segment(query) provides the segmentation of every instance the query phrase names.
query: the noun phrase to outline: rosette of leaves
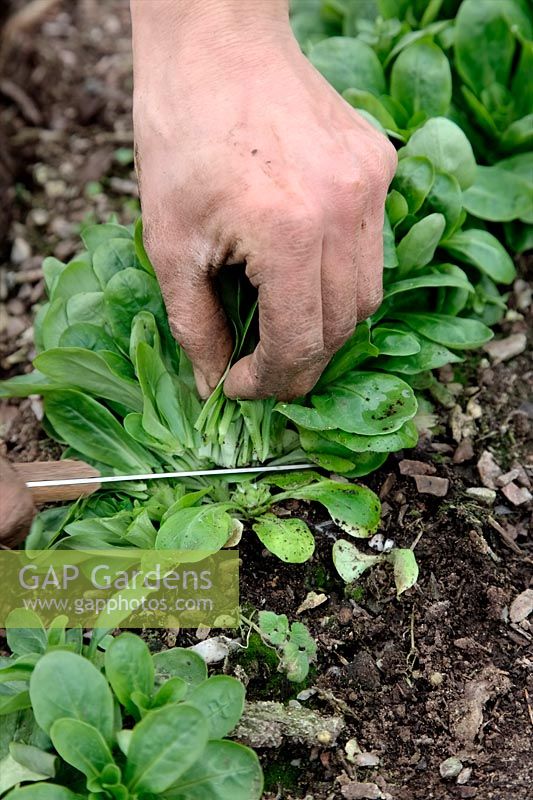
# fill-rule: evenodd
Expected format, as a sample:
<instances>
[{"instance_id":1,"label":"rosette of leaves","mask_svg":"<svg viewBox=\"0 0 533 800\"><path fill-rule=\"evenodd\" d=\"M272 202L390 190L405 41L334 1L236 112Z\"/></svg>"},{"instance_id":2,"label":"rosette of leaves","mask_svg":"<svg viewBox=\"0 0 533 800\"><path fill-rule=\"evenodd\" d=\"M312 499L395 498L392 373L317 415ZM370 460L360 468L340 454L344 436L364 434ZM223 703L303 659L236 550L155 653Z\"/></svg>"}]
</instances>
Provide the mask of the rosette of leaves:
<instances>
[{"instance_id":1,"label":"rosette of leaves","mask_svg":"<svg viewBox=\"0 0 533 800\"><path fill-rule=\"evenodd\" d=\"M262 772L255 752L225 738L237 724L243 711L245 691L240 681L225 675L208 677L204 660L191 650L176 648L152 655L141 638L129 632L102 640L106 652L82 647L82 629L66 631L60 617L48 632L36 624L33 628L8 627L8 641L14 655L3 659L0 668L0 711L3 729L0 738L0 794L9 800L150 800L161 797L170 800L259 800L262 794ZM15 626L25 619L23 612L14 612L11 621Z\"/></svg>"}]
</instances>

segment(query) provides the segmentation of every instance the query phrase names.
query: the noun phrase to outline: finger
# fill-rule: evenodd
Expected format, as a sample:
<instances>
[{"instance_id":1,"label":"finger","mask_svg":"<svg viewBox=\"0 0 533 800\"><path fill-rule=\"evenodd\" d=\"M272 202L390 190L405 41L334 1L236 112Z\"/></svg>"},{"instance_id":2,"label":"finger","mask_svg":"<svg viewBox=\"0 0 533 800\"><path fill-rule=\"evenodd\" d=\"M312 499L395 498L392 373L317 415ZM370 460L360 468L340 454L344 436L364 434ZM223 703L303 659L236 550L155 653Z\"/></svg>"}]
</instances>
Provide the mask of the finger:
<instances>
[{"instance_id":1,"label":"finger","mask_svg":"<svg viewBox=\"0 0 533 800\"><path fill-rule=\"evenodd\" d=\"M371 316L380 307L383 296L383 228L384 204L364 217L357 245L357 320L361 321Z\"/></svg>"},{"instance_id":2,"label":"finger","mask_svg":"<svg viewBox=\"0 0 533 800\"><path fill-rule=\"evenodd\" d=\"M360 228L360 214L354 211L343 227L339 226L338 222L327 230L324 238L322 260L322 299L324 343L330 357L344 344L354 331L357 323L357 274L359 262L357 256L358 249L357 234Z\"/></svg>"},{"instance_id":3,"label":"finger","mask_svg":"<svg viewBox=\"0 0 533 800\"><path fill-rule=\"evenodd\" d=\"M248 258L247 273L252 283L258 288L260 341L253 354L242 359L232 367L224 384L224 390L228 397L252 399L274 396L286 400L303 395L313 387L327 362L323 341L321 281L322 231L320 225L311 224L293 236L283 231L273 231L269 241L263 241L259 255Z\"/></svg>"},{"instance_id":4,"label":"finger","mask_svg":"<svg viewBox=\"0 0 533 800\"><path fill-rule=\"evenodd\" d=\"M150 252L163 294L172 333L191 361L199 394L205 399L213 391L224 372L231 356L233 345L227 319L214 287L214 269L209 266L210 252L208 246L181 245L173 252L150 248Z\"/></svg>"}]
</instances>

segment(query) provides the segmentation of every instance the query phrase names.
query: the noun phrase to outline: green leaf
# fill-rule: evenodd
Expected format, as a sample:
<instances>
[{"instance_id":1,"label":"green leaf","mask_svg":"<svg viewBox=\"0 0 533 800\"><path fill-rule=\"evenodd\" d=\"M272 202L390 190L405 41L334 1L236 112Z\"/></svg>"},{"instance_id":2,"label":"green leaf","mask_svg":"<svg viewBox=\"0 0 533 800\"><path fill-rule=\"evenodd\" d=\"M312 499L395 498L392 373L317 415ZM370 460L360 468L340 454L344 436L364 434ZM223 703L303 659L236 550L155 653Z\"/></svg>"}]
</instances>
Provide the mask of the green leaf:
<instances>
[{"instance_id":1,"label":"green leaf","mask_svg":"<svg viewBox=\"0 0 533 800\"><path fill-rule=\"evenodd\" d=\"M138 269L129 268L117 273L108 281L104 291L104 297L107 315L108 315L113 333L124 350L128 353L132 322L137 313L141 311L147 311L153 314L156 319L166 322L166 317L158 284L154 277Z\"/></svg>"},{"instance_id":2,"label":"green leaf","mask_svg":"<svg viewBox=\"0 0 533 800\"><path fill-rule=\"evenodd\" d=\"M151 707L156 708L172 703L181 702L186 696L189 690L189 687L185 680L176 676L164 682L152 698Z\"/></svg>"},{"instance_id":3,"label":"green leaf","mask_svg":"<svg viewBox=\"0 0 533 800\"><path fill-rule=\"evenodd\" d=\"M133 240L124 238L108 239L98 246L94 252L93 257L93 270L99 282L98 289L104 289L111 278L117 273L124 269L138 267L138 263L136 255L136 249Z\"/></svg>"},{"instance_id":4,"label":"green leaf","mask_svg":"<svg viewBox=\"0 0 533 800\"><path fill-rule=\"evenodd\" d=\"M287 616L284 614L277 614L271 611L259 611L258 618L261 634L268 639L270 643L276 646L282 645L288 640L289 632L289 625Z\"/></svg>"},{"instance_id":5,"label":"green leaf","mask_svg":"<svg viewBox=\"0 0 533 800\"><path fill-rule=\"evenodd\" d=\"M0 693L0 716L8 715L23 710L28 709L32 707L29 692L25 691L21 691L7 694Z\"/></svg>"},{"instance_id":6,"label":"green leaf","mask_svg":"<svg viewBox=\"0 0 533 800\"><path fill-rule=\"evenodd\" d=\"M316 408L309 409L293 404L278 404L277 409L298 425L315 430L331 430L339 428L346 431L372 436L397 430L416 413L416 401L411 389L404 382L389 375L366 372L349 372L341 379L330 385L324 394L312 394L311 401Z\"/></svg>"},{"instance_id":7,"label":"green leaf","mask_svg":"<svg viewBox=\"0 0 533 800\"><path fill-rule=\"evenodd\" d=\"M437 170L450 173L456 178L461 188L466 189L474 182L476 174L476 164L471 145L462 130L454 122L442 117L436 117L429 120L420 128L414 132L406 146L399 152L400 158L407 156L423 156L428 158Z\"/></svg>"},{"instance_id":8,"label":"green leaf","mask_svg":"<svg viewBox=\"0 0 533 800\"><path fill-rule=\"evenodd\" d=\"M142 219L139 217L135 225L134 234L135 249L137 258L141 267L147 272L153 276L155 273L152 265L145 249L143 239L143 232Z\"/></svg>"},{"instance_id":9,"label":"green leaf","mask_svg":"<svg viewBox=\"0 0 533 800\"><path fill-rule=\"evenodd\" d=\"M90 263L74 260L66 266L59 276L57 282L55 283L53 295L54 299L60 298L69 299L73 294L96 292L100 291L100 285Z\"/></svg>"},{"instance_id":10,"label":"green leaf","mask_svg":"<svg viewBox=\"0 0 533 800\"><path fill-rule=\"evenodd\" d=\"M242 715L244 709L245 691L243 684L238 680L226 675L215 675L192 689L187 698L187 704L193 706L203 713L209 727L209 739L219 739L227 735L234 729Z\"/></svg>"},{"instance_id":11,"label":"green leaf","mask_svg":"<svg viewBox=\"0 0 533 800\"><path fill-rule=\"evenodd\" d=\"M104 350L110 352L119 352L119 351L114 341L102 328L90 323L76 323L67 327L61 335L59 342L59 347L76 347L97 352Z\"/></svg>"},{"instance_id":12,"label":"green leaf","mask_svg":"<svg viewBox=\"0 0 533 800\"><path fill-rule=\"evenodd\" d=\"M447 364L456 363L463 361L461 357L439 344L433 342L424 337L419 336L420 352L411 356L403 357L394 357L379 359L378 365L380 369L390 372L406 375L413 375L438 368Z\"/></svg>"},{"instance_id":13,"label":"green leaf","mask_svg":"<svg viewBox=\"0 0 533 800\"><path fill-rule=\"evenodd\" d=\"M397 431L393 433L369 437L338 430L336 431L323 431L322 436L327 440L337 443L351 451L358 453L368 452L373 453L394 452L406 448L415 446L418 440L418 433L412 421L408 421Z\"/></svg>"},{"instance_id":14,"label":"green leaf","mask_svg":"<svg viewBox=\"0 0 533 800\"><path fill-rule=\"evenodd\" d=\"M66 314L69 325L86 322L104 327L106 323L104 301L104 293L99 291L74 294L68 299L66 305ZM46 345L47 347L53 345Z\"/></svg>"},{"instance_id":15,"label":"green leaf","mask_svg":"<svg viewBox=\"0 0 533 800\"><path fill-rule=\"evenodd\" d=\"M56 650L45 654L36 665L30 681L30 695L35 718L42 729L49 734L55 721L64 718L80 720L94 726L103 736L108 743L112 741L115 721L113 697L106 680L97 668L85 658L74 653Z\"/></svg>"},{"instance_id":16,"label":"green leaf","mask_svg":"<svg viewBox=\"0 0 533 800\"><path fill-rule=\"evenodd\" d=\"M200 760L187 770L165 795L168 800L260 800L263 793L263 778L258 758L254 751L234 742L217 740L208 742Z\"/></svg>"},{"instance_id":17,"label":"green leaf","mask_svg":"<svg viewBox=\"0 0 533 800\"><path fill-rule=\"evenodd\" d=\"M183 648L174 648L157 653L152 656L155 668L157 682L174 677L181 677L189 686L196 686L207 680L207 668L205 663L201 656L191 650Z\"/></svg>"},{"instance_id":18,"label":"green leaf","mask_svg":"<svg viewBox=\"0 0 533 800\"><path fill-rule=\"evenodd\" d=\"M397 313L396 317L404 322L416 332L439 344L456 349L471 349L479 347L493 337L492 331L485 325L477 320L434 313Z\"/></svg>"},{"instance_id":19,"label":"green leaf","mask_svg":"<svg viewBox=\"0 0 533 800\"><path fill-rule=\"evenodd\" d=\"M462 262L473 265L496 282L503 283L511 283L516 274L512 260L498 240L489 232L472 228L468 230L458 232L441 244L442 248Z\"/></svg>"},{"instance_id":20,"label":"green leaf","mask_svg":"<svg viewBox=\"0 0 533 800\"><path fill-rule=\"evenodd\" d=\"M69 324L66 308L66 303L64 298L60 297L53 300L48 307L41 320L41 331L43 347L46 349L57 346L62 334Z\"/></svg>"},{"instance_id":21,"label":"green leaf","mask_svg":"<svg viewBox=\"0 0 533 800\"><path fill-rule=\"evenodd\" d=\"M81 237L87 249L91 254L95 252L99 245L113 239L120 238L131 239L131 235L127 228L123 226L110 223L111 224L98 224L85 227L82 232Z\"/></svg>"},{"instance_id":22,"label":"green leaf","mask_svg":"<svg viewBox=\"0 0 533 800\"><path fill-rule=\"evenodd\" d=\"M54 289L61 274L66 268L66 264L53 257L48 257L43 260L42 269L47 293L49 298L53 298Z\"/></svg>"},{"instance_id":23,"label":"green leaf","mask_svg":"<svg viewBox=\"0 0 533 800\"><path fill-rule=\"evenodd\" d=\"M407 201L400 192L392 188L387 197L386 204L386 219L388 218L392 228L394 228L402 222L407 216L409 212L409 209ZM397 266L398 262L396 256L395 249L394 254L395 263L388 265L391 266ZM392 245L394 245L394 236L392 236Z\"/></svg>"},{"instance_id":24,"label":"green leaf","mask_svg":"<svg viewBox=\"0 0 533 800\"><path fill-rule=\"evenodd\" d=\"M366 570L379 563L383 560L383 555L368 555L363 553L350 542L346 540L340 539L334 543L332 553L334 565L342 579L347 583L352 583L359 579Z\"/></svg>"},{"instance_id":25,"label":"green leaf","mask_svg":"<svg viewBox=\"0 0 533 800\"><path fill-rule=\"evenodd\" d=\"M422 288L455 287L463 289L469 293L473 293L474 289L463 273L461 276L456 273L440 272L431 272L426 274L392 283L387 286L384 293L384 300L401 293L412 291ZM380 330L379 328L373 332L373 342L379 347L376 341L376 333Z\"/></svg>"},{"instance_id":26,"label":"green leaf","mask_svg":"<svg viewBox=\"0 0 533 800\"><path fill-rule=\"evenodd\" d=\"M378 355L377 350L370 341L370 330L368 322L364 321L358 325L355 331L330 361L318 382L316 388L321 389L365 361L370 357Z\"/></svg>"},{"instance_id":27,"label":"green leaf","mask_svg":"<svg viewBox=\"0 0 533 800\"><path fill-rule=\"evenodd\" d=\"M530 199L532 190L531 185L533 178L533 152L528 153L521 153L498 162L495 167L506 171L525 182L528 188ZM528 211L519 218L525 222L533 224L533 200L531 200Z\"/></svg>"},{"instance_id":28,"label":"green leaf","mask_svg":"<svg viewBox=\"0 0 533 800\"><path fill-rule=\"evenodd\" d=\"M271 552L283 561L290 563L302 563L308 560L312 556L315 546L315 540L308 526L303 520L292 518L279 518L274 514L270 513L257 517L252 527L263 545Z\"/></svg>"},{"instance_id":29,"label":"green leaf","mask_svg":"<svg viewBox=\"0 0 533 800\"><path fill-rule=\"evenodd\" d=\"M450 65L448 59L439 47L431 41L422 40L414 43L402 51L392 67L391 76L391 96L404 107L410 116L422 111L431 117L447 114L450 105L452 93L452 81Z\"/></svg>"},{"instance_id":30,"label":"green leaf","mask_svg":"<svg viewBox=\"0 0 533 800\"><path fill-rule=\"evenodd\" d=\"M102 405L95 400L78 392L61 390L45 398L45 412L52 425L64 441L84 456L119 470L124 474L150 471L150 466L155 463L151 455L130 437L111 413Z\"/></svg>"},{"instance_id":31,"label":"green leaf","mask_svg":"<svg viewBox=\"0 0 533 800\"><path fill-rule=\"evenodd\" d=\"M18 608L9 613L5 621L6 635L7 642L11 651L18 656L35 653L42 654L46 651L48 644L47 634L41 621L37 614L29 609Z\"/></svg>"},{"instance_id":32,"label":"green leaf","mask_svg":"<svg viewBox=\"0 0 533 800\"><path fill-rule=\"evenodd\" d=\"M134 728L128 750L128 755L125 773L125 781L132 794L153 793L162 793L169 789L180 777L183 773L201 757L208 740L208 724L203 714L195 708L185 705L170 705L150 712Z\"/></svg>"},{"instance_id":33,"label":"green leaf","mask_svg":"<svg viewBox=\"0 0 533 800\"><path fill-rule=\"evenodd\" d=\"M88 780L87 788L97 791L100 787L99 776L108 764L114 764L114 759L107 743L100 731L93 726L78 719L59 718L53 723L50 730L50 737L55 748L63 760L84 774Z\"/></svg>"},{"instance_id":34,"label":"green leaf","mask_svg":"<svg viewBox=\"0 0 533 800\"><path fill-rule=\"evenodd\" d=\"M35 366L44 374L61 384L85 391L93 395L121 403L133 411L140 411L143 406L142 395L138 384L133 380L126 380L123 373L128 371L128 363L117 354L112 354L115 363L122 371L121 375L112 367L102 354L79 347L60 347L50 349L38 355L34 361Z\"/></svg>"},{"instance_id":35,"label":"green leaf","mask_svg":"<svg viewBox=\"0 0 533 800\"><path fill-rule=\"evenodd\" d=\"M461 223L461 216L463 212L463 193L456 178L450 174L437 171L435 175L435 180L427 196L421 211L422 214L427 214L433 212L444 214L446 225L442 238L444 239L451 235L458 227Z\"/></svg>"},{"instance_id":36,"label":"green leaf","mask_svg":"<svg viewBox=\"0 0 533 800\"><path fill-rule=\"evenodd\" d=\"M200 555L204 557L207 552L215 552L222 548L229 538L233 527L232 519L223 506L212 505L208 506L183 508L168 518L160 527L156 541L156 549L164 549L202 551Z\"/></svg>"},{"instance_id":37,"label":"green leaf","mask_svg":"<svg viewBox=\"0 0 533 800\"><path fill-rule=\"evenodd\" d=\"M455 57L457 69L460 75L478 95L486 87L496 83L506 85L509 79L516 43L515 37L511 31L508 16L513 4L502 0L496 3L491 0L466 0L461 5L456 19L455 32Z\"/></svg>"},{"instance_id":38,"label":"green leaf","mask_svg":"<svg viewBox=\"0 0 533 800\"><path fill-rule=\"evenodd\" d=\"M384 263L383 265L385 270L392 269L398 266L398 261L395 247L394 234L387 214L385 212L383 234L383 251Z\"/></svg>"},{"instance_id":39,"label":"green leaf","mask_svg":"<svg viewBox=\"0 0 533 800\"><path fill-rule=\"evenodd\" d=\"M398 244L396 249L398 257L400 275L424 266L430 262L441 239L446 225L445 217L441 214L433 213L414 224Z\"/></svg>"},{"instance_id":40,"label":"green leaf","mask_svg":"<svg viewBox=\"0 0 533 800\"><path fill-rule=\"evenodd\" d=\"M371 535L379 526L381 509L379 500L375 494L365 487L326 479L317 483L286 493L295 499L301 499L319 502L326 507L334 521L344 530L352 535L363 538Z\"/></svg>"},{"instance_id":41,"label":"green leaf","mask_svg":"<svg viewBox=\"0 0 533 800\"><path fill-rule=\"evenodd\" d=\"M417 212L422 205L428 194L433 184L435 177L435 171L430 160L421 156L413 156L404 158L399 161L397 170L392 185L393 189L399 192L407 200L409 213L413 214Z\"/></svg>"},{"instance_id":42,"label":"green leaf","mask_svg":"<svg viewBox=\"0 0 533 800\"><path fill-rule=\"evenodd\" d=\"M148 696L153 693L155 672L152 657L145 642L138 636L128 632L124 632L113 640L106 650L104 659L106 676L118 700L134 717L138 714L135 704L131 701L132 692L140 692Z\"/></svg>"},{"instance_id":43,"label":"green leaf","mask_svg":"<svg viewBox=\"0 0 533 800\"><path fill-rule=\"evenodd\" d=\"M419 571L414 552L410 549L394 549L385 557L393 564L394 570L394 577L398 597L417 582Z\"/></svg>"},{"instance_id":44,"label":"green leaf","mask_svg":"<svg viewBox=\"0 0 533 800\"><path fill-rule=\"evenodd\" d=\"M500 144L503 151L508 152L530 148L533 144L533 112L509 125L501 137Z\"/></svg>"},{"instance_id":45,"label":"green leaf","mask_svg":"<svg viewBox=\"0 0 533 800\"><path fill-rule=\"evenodd\" d=\"M416 413L416 401L409 387L401 380L375 373L366 372L348 373L343 379L330 386L328 394L320 395L312 395L311 400L329 429L340 428L348 432L372 435L394 432Z\"/></svg>"},{"instance_id":46,"label":"green leaf","mask_svg":"<svg viewBox=\"0 0 533 800\"><path fill-rule=\"evenodd\" d=\"M75 794L65 787L48 783L40 783L24 787L14 789L5 796L4 800L83 800L82 796Z\"/></svg>"},{"instance_id":47,"label":"green leaf","mask_svg":"<svg viewBox=\"0 0 533 800\"><path fill-rule=\"evenodd\" d=\"M533 205L533 188L527 180L527 171L522 178L512 172L502 169L497 166L488 167L478 166L475 181L464 194L463 200L464 208L473 216L491 221L509 221L523 217L531 212Z\"/></svg>"},{"instance_id":48,"label":"green leaf","mask_svg":"<svg viewBox=\"0 0 533 800\"><path fill-rule=\"evenodd\" d=\"M368 91L351 87L343 92L343 96L346 101L356 109L365 111L372 115L381 125L385 129L394 132L398 132L398 127L393 117L376 95Z\"/></svg>"},{"instance_id":49,"label":"green leaf","mask_svg":"<svg viewBox=\"0 0 533 800\"><path fill-rule=\"evenodd\" d=\"M347 37L332 37L319 42L312 47L309 53L309 58L312 64L321 72L340 94L351 87L368 91L378 96L386 91L383 69L377 56L369 46L358 39Z\"/></svg>"}]
</instances>

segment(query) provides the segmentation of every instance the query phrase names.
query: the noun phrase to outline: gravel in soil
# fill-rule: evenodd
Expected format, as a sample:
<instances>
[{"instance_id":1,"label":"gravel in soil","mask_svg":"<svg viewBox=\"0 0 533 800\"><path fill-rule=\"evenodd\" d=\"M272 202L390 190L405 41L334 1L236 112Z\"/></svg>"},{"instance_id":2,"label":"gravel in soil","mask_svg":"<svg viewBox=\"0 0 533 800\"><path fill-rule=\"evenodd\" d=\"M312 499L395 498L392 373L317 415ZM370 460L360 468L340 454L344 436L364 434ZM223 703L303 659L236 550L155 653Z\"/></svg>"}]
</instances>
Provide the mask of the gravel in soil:
<instances>
[{"instance_id":1,"label":"gravel in soil","mask_svg":"<svg viewBox=\"0 0 533 800\"><path fill-rule=\"evenodd\" d=\"M287 743L281 749L261 751L267 779L266 798L332 800L339 798L526 800L532 797L533 771L530 754L533 727L533 628L517 611L531 582L532 548L528 486L532 472L531 433L533 367L520 339L526 332L531 294L524 261L511 298L511 312L497 335L514 338L505 347L472 356L459 367L441 369L445 406L425 413L427 431L416 450L391 457L384 467L365 481L383 497L383 535L402 547L415 546L421 576L417 585L397 601L389 571L378 566L355 587L345 587L335 574L331 558L332 543L343 533L316 508L291 503L289 511L308 519L317 537L317 551L309 563L296 566L285 565L264 551L251 534L242 544L242 603L249 609L267 608L307 623L318 644L318 657L306 685L316 690L301 704L327 714L342 714L346 727L334 748ZM0 248L5 258L0 286L4 309L0 323L0 364L7 375L28 370L32 354L32 306L43 299L42 255L69 258L75 250L80 222L90 219L104 221L112 211L127 223L139 212L131 160L131 64L127 2L107 0L105 15L96 0L53 3L36 28L18 33L16 58L5 66L0 85L0 125L9 133L11 182L8 233ZM60 450L41 430L41 402L32 399L0 405L2 451L14 460L58 458ZM260 650L225 666L247 682L249 699L293 700L303 687L288 684ZM193 633L144 632L153 649L197 641ZM296 612L310 591L325 593L327 602L300 614ZM415 476L440 478L441 498L419 490L428 484ZM499 466L491 487L482 466L489 460ZM423 462L427 468L400 465L403 460Z\"/></svg>"}]
</instances>

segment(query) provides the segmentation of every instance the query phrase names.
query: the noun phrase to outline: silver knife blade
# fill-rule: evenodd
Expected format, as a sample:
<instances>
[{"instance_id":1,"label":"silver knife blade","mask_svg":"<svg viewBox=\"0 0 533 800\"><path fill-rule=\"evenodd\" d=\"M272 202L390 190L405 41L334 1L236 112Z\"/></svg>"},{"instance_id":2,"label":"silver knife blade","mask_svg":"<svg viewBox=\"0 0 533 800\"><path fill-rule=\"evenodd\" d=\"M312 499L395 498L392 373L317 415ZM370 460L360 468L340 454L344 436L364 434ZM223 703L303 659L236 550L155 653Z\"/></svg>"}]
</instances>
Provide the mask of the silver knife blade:
<instances>
[{"instance_id":1,"label":"silver knife blade","mask_svg":"<svg viewBox=\"0 0 533 800\"><path fill-rule=\"evenodd\" d=\"M316 464L304 463L305 464L233 468L220 468L205 470L180 471L159 473L151 473L131 475L110 476L83 478L70 478L33 481L27 481L25 485L29 488L112 483L131 481L141 481L163 479L240 474L274 472L282 472L315 468Z\"/></svg>"}]
</instances>

